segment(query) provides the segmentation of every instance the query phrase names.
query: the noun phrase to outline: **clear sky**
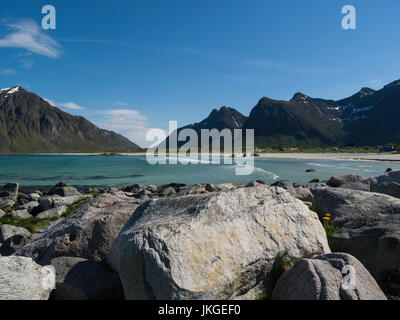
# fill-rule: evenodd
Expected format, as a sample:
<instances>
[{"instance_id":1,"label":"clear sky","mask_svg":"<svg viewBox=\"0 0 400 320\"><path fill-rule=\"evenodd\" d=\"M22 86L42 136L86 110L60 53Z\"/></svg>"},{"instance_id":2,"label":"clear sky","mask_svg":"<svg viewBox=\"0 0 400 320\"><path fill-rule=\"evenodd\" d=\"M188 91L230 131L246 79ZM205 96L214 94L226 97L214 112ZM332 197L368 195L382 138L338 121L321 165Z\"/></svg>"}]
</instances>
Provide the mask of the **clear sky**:
<instances>
[{"instance_id":1,"label":"clear sky","mask_svg":"<svg viewBox=\"0 0 400 320\"><path fill-rule=\"evenodd\" d=\"M19 85L47 99L67 112L82 115L100 126L117 131L143 146L146 128L168 128L168 120L177 120L179 126L202 120L215 108L230 106L247 115L262 96L278 99L290 99L297 90L314 97L337 99L351 95L364 86L378 88L400 77L400 0L394 0L133 0L64 0L30 1L12 0L0 4L0 88ZM342 7L349 4L357 9L357 30L345 30L341 27ZM42 7L48 3L56 7L56 30L41 29Z\"/></svg>"}]
</instances>

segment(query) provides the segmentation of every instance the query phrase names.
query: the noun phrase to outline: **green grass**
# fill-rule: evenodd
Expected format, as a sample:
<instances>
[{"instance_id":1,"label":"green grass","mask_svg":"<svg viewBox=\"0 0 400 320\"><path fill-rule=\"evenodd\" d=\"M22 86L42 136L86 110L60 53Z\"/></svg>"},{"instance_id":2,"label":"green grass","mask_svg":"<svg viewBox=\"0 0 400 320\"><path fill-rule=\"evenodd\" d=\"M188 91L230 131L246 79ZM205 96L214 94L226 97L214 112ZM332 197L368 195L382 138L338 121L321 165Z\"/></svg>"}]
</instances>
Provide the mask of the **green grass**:
<instances>
[{"instance_id":1,"label":"green grass","mask_svg":"<svg viewBox=\"0 0 400 320\"><path fill-rule=\"evenodd\" d=\"M257 298L257 300L270 300L270 295L267 293L260 293Z\"/></svg>"},{"instance_id":2,"label":"green grass","mask_svg":"<svg viewBox=\"0 0 400 320\"><path fill-rule=\"evenodd\" d=\"M13 225L13 226L26 228L28 230L32 233L36 233L36 232L50 224L50 223L59 219L59 217L40 219L34 217L25 219L19 219L8 217L1 217L0 220L0 224L4 224Z\"/></svg>"},{"instance_id":3,"label":"green grass","mask_svg":"<svg viewBox=\"0 0 400 320\"><path fill-rule=\"evenodd\" d=\"M41 219L33 217L25 219L19 219L8 217L0 217L0 224L8 224L13 226L26 228L28 230L32 233L36 233L41 229L47 226L52 222L62 218L66 217L81 207L85 203L89 200L84 198L77 201L71 205L67 207L66 211L59 217L56 217Z\"/></svg>"},{"instance_id":4,"label":"green grass","mask_svg":"<svg viewBox=\"0 0 400 320\"><path fill-rule=\"evenodd\" d=\"M325 231L327 235L327 236L331 236L332 235L340 229L339 227L335 226L334 225L330 223L326 223L324 226Z\"/></svg>"},{"instance_id":5,"label":"green grass","mask_svg":"<svg viewBox=\"0 0 400 320\"><path fill-rule=\"evenodd\" d=\"M67 208L65 212L60 216L62 217L66 217L78 209L84 204L86 203L88 199L84 198L77 201L68 207Z\"/></svg>"}]
</instances>

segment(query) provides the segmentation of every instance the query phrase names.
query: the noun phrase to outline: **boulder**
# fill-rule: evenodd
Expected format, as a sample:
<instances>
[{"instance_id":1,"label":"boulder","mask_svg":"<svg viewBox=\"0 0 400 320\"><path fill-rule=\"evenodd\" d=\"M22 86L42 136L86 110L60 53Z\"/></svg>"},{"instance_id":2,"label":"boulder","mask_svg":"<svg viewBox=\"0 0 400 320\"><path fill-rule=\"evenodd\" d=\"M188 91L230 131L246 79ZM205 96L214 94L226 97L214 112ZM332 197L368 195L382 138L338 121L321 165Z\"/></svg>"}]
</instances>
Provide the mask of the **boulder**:
<instances>
[{"instance_id":1,"label":"boulder","mask_svg":"<svg viewBox=\"0 0 400 320\"><path fill-rule=\"evenodd\" d=\"M400 198L400 184L395 182L383 182L372 186L374 187L372 187L371 191L373 192L380 193L392 196L398 198Z\"/></svg>"},{"instance_id":2,"label":"boulder","mask_svg":"<svg viewBox=\"0 0 400 320\"><path fill-rule=\"evenodd\" d=\"M314 256L312 259L302 259L280 277L272 293L271 298L278 300L386 300L386 297L374 279L362 264L355 258L349 254L341 253L333 253Z\"/></svg>"},{"instance_id":3,"label":"boulder","mask_svg":"<svg viewBox=\"0 0 400 320\"><path fill-rule=\"evenodd\" d=\"M43 267L37 264L29 258L12 256L10 257L0 257L0 296L2 300L47 300L49 297L51 292L54 287L55 279L54 269L49 266Z\"/></svg>"},{"instance_id":4,"label":"boulder","mask_svg":"<svg viewBox=\"0 0 400 320\"><path fill-rule=\"evenodd\" d=\"M21 210L25 209L26 210L30 213L36 209L36 208L39 209L39 203L36 201L31 201L19 206L18 209Z\"/></svg>"},{"instance_id":5,"label":"boulder","mask_svg":"<svg viewBox=\"0 0 400 320\"><path fill-rule=\"evenodd\" d=\"M0 211L0 218L6 215L6 214L1 208Z\"/></svg>"},{"instance_id":6,"label":"boulder","mask_svg":"<svg viewBox=\"0 0 400 320\"><path fill-rule=\"evenodd\" d=\"M220 184L217 184L216 186L217 190L221 191L232 190L236 188L237 186L235 184L231 183L224 183Z\"/></svg>"},{"instance_id":7,"label":"boulder","mask_svg":"<svg viewBox=\"0 0 400 320\"><path fill-rule=\"evenodd\" d=\"M398 198L400 198L400 171L387 171L385 174L380 176L374 177L370 179L371 187L371 191L374 192L385 194Z\"/></svg>"},{"instance_id":8,"label":"boulder","mask_svg":"<svg viewBox=\"0 0 400 320\"><path fill-rule=\"evenodd\" d=\"M209 192L213 192L217 190L217 189L214 184L208 183L205 185L205 190Z\"/></svg>"},{"instance_id":9,"label":"boulder","mask_svg":"<svg viewBox=\"0 0 400 320\"><path fill-rule=\"evenodd\" d=\"M261 185L265 185L265 182L262 180L254 180L256 181L252 181L245 186L248 187L255 187Z\"/></svg>"},{"instance_id":10,"label":"boulder","mask_svg":"<svg viewBox=\"0 0 400 320\"><path fill-rule=\"evenodd\" d=\"M280 180L278 181L277 181L272 184L271 185L271 186L276 187L285 188L283 189L288 189L289 186L286 181Z\"/></svg>"},{"instance_id":11,"label":"boulder","mask_svg":"<svg viewBox=\"0 0 400 320\"><path fill-rule=\"evenodd\" d=\"M39 237L16 253L18 255L31 257L37 262L42 265L49 264L54 257L62 256L79 257L91 260L98 261L105 260L109 248L112 243L126 222L141 202L136 199L124 196L117 196L105 193L83 205L77 210L65 218L57 221L49 228L44 230Z\"/></svg>"},{"instance_id":12,"label":"boulder","mask_svg":"<svg viewBox=\"0 0 400 320\"><path fill-rule=\"evenodd\" d=\"M107 260L110 266L119 273L127 299L232 299L245 295L252 290L252 299L263 290L272 289L272 270L277 257L295 258L310 254L330 252L327 242L325 232L315 213L311 211L301 202L282 189L267 186L240 188L230 191L152 200L140 206L128 221L110 249Z\"/></svg>"},{"instance_id":13,"label":"boulder","mask_svg":"<svg viewBox=\"0 0 400 320\"><path fill-rule=\"evenodd\" d=\"M293 188L295 187L289 187L287 190L292 196L302 201L311 202L313 196L311 192L308 188L302 187Z\"/></svg>"},{"instance_id":14,"label":"boulder","mask_svg":"<svg viewBox=\"0 0 400 320\"><path fill-rule=\"evenodd\" d=\"M32 236L29 234L18 234L10 237L4 241L0 248L0 255L3 256L8 256L12 255L24 246L32 241Z\"/></svg>"},{"instance_id":15,"label":"boulder","mask_svg":"<svg viewBox=\"0 0 400 320\"><path fill-rule=\"evenodd\" d=\"M170 187L165 189L164 189L162 193L162 196L167 197L176 195L176 192L174 188Z\"/></svg>"},{"instance_id":16,"label":"boulder","mask_svg":"<svg viewBox=\"0 0 400 320\"><path fill-rule=\"evenodd\" d=\"M33 217L28 213L29 212L25 209L18 209L20 210L15 210L5 214L4 217L8 217L18 219L25 219Z\"/></svg>"},{"instance_id":17,"label":"boulder","mask_svg":"<svg viewBox=\"0 0 400 320\"><path fill-rule=\"evenodd\" d=\"M355 190L370 191L370 181L362 176L363 175L355 174L342 174L344 175L339 175L331 177L326 183L328 186L335 187L354 189Z\"/></svg>"},{"instance_id":18,"label":"boulder","mask_svg":"<svg viewBox=\"0 0 400 320\"><path fill-rule=\"evenodd\" d=\"M34 192L36 193L31 193L28 195L32 200L37 201L39 200L42 195L39 195L41 194Z\"/></svg>"},{"instance_id":19,"label":"boulder","mask_svg":"<svg viewBox=\"0 0 400 320\"><path fill-rule=\"evenodd\" d=\"M1 225L0 226L0 243L4 242L5 241L9 238L15 235L30 235L30 233L27 229L20 227L16 227L11 225L5 224Z\"/></svg>"},{"instance_id":20,"label":"boulder","mask_svg":"<svg viewBox=\"0 0 400 320\"><path fill-rule=\"evenodd\" d=\"M43 219L48 218L59 217L64 213L66 212L67 208L66 206L59 206L42 212L37 215L36 218Z\"/></svg>"},{"instance_id":21,"label":"boulder","mask_svg":"<svg viewBox=\"0 0 400 320\"><path fill-rule=\"evenodd\" d=\"M72 196L66 197L62 197L58 195L54 195L52 196L46 196L41 198L40 201L40 208L43 212L44 211L60 206L69 206L82 199L86 199L91 198L91 195Z\"/></svg>"},{"instance_id":22,"label":"boulder","mask_svg":"<svg viewBox=\"0 0 400 320\"><path fill-rule=\"evenodd\" d=\"M81 196L81 194L76 188L72 187L70 187L61 182L60 182L51 189L48 193L48 195L58 195L62 197Z\"/></svg>"},{"instance_id":23,"label":"boulder","mask_svg":"<svg viewBox=\"0 0 400 320\"><path fill-rule=\"evenodd\" d=\"M152 193L157 193L158 191L158 190L157 186L153 185L148 185L147 187L146 185L146 190L150 191Z\"/></svg>"},{"instance_id":24,"label":"boulder","mask_svg":"<svg viewBox=\"0 0 400 320\"><path fill-rule=\"evenodd\" d=\"M110 270L107 265L77 257L58 257L51 260L51 265L55 268L56 274L56 287L51 296L52 299L59 300L124 300L122 285L118 275Z\"/></svg>"},{"instance_id":25,"label":"boulder","mask_svg":"<svg viewBox=\"0 0 400 320\"><path fill-rule=\"evenodd\" d=\"M11 199L0 199L0 208L9 207L13 207L15 205L16 201Z\"/></svg>"},{"instance_id":26,"label":"boulder","mask_svg":"<svg viewBox=\"0 0 400 320\"><path fill-rule=\"evenodd\" d=\"M177 194L180 190L180 189L187 186L186 184L178 183L169 183L171 184L164 185L157 188L158 193L161 195L163 194L165 189L169 188L173 188Z\"/></svg>"},{"instance_id":27,"label":"boulder","mask_svg":"<svg viewBox=\"0 0 400 320\"><path fill-rule=\"evenodd\" d=\"M321 215L331 213L331 222L340 229L330 236L330 243L332 250L349 253L358 259L365 266L378 282L382 286L388 275L397 271L400 264L400 199L381 194L348 189L334 188L318 188L312 190L313 194L313 209Z\"/></svg>"},{"instance_id":28,"label":"boulder","mask_svg":"<svg viewBox=\"0 0 400 320\"><path fill-rule=\"evenodd\" d=\"M16 199L18 195L19 185L18 183L7 183L7 184L1 187L0 188L0 197L8 197L14 199Z\"/></svg>"}]
</instances>

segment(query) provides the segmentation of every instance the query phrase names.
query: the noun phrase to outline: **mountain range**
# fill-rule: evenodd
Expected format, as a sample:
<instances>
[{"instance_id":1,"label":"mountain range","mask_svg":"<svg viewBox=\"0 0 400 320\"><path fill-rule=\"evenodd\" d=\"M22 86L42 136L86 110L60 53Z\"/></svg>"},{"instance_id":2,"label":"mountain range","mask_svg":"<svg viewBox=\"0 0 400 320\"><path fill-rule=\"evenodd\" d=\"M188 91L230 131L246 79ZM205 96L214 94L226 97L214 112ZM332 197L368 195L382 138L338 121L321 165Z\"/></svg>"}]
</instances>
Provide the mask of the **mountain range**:
<instances>
[{"instance_id":1,"label":"mountain range","mask_svg":"<svg viewBox=\"0 0 400 320\"><path fill-rule=\"evenodd\" d=\"M255 145L262 146L272 145L277 146L292 146L375 145L393 142L400 142L400 80L396 80L378 91L368 88L364 88L350 97L336 101L327 99L313 98L302 93L297 93L288 101L276 100L263 97L251 111L248 118L233 108L223 107L218 110L214 109L208 117L200 122L189 125L178 129L178 133L184 128L192 128L199 132L203 129L254 129L255 139ZM185 141L177 144L183 145Z\"/></svg>"},{"instance_id":2,"label":"mountain range","mask_svg":"<svg viewBox=\"0 0 400 320\"><path fill-rule=\"evenodd\" d=\"M134 151L140 150L141 148L126 138L114 132L101 129L81 116L73 116L53 106L46 101L35 94L27 91L21 87L17 87L0 89L0 154L14 153L79 152L111 152Z\"/></svg>"},{"instance_id":3,"label":"mountain range","mask_svg":"<svg viewBox=\"0 0 400 320\"><path fill-rule=\"evenodd\" d=\"M178 133L184 129L193 129L200 135L201 129L230 129L254 129L255 144L259 146L312 146L377 145L392 142L400 142L400 80L396 80L379 90L364 88L348 98L336 100L313 98L302 93L296 93L289 101L277 100L263 97L251 111L248 117L233 108L224 106L219 109L214 109L206 119L178 129ZM59 109L37 95L18 86L0 90L0 153L93 152L121 152L140 151L140 147L126 138L114 132L101 129L83 117L71 115ZM178 146L184 145L184 141L178 143Z\"/></svg>"}]
</instances>

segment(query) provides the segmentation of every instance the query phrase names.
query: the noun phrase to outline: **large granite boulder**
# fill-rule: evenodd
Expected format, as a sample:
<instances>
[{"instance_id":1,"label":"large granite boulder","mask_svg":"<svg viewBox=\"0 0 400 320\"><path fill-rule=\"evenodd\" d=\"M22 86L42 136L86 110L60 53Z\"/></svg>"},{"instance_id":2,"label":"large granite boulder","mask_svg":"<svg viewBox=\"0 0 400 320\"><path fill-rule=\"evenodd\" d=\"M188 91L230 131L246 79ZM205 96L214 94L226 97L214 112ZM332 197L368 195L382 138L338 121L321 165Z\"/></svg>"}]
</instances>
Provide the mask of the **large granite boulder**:
<instances>
[{"instance_id":1,"label":"large granite boulder","mask_svg":"<svg viewBox=\"0 0 400 320\"><path fill-rule=\"evenodd\" d=\"M0 243L4 242L6 240L11 237L15 235L30 235L30 233L27 229L20 227L16 227L12 225L4 224L5 225L0 225Z\"/></svg>"},{"instance_id":2,"label":"large granite boulder","mask_svg":"<svg viewBox=\"0 0 400 320\"><path fill-rule=\"evenodd\" d=\"M10 257L0 257L0 300L47 300L55 284L55 276L54 269L48 266L44 267L37 264L29 258L12 256Z\"/></svg>"},{"instance_id":3,"label":"large granite boulder","mask_svg":"<svg viewBox=\"0 0 400 320\"><path fill-rule=\"evenodd\" d=\"M59 220L52 224L51 228L46 229L39 237L16 253L18 255L31 257L37 262L42 265L49 264L52 259L59 256L79 257L97 261L105 260L109 248L112 243L126 222L141 202L136 199L124 196L119 196L108 194L102 194L97 198L89 201L67 217Z\"/></svg>"},{"instance_id":4,"label":"large granite boulder","mask_svg":"<svg viewBox=\"0 0 400 320\"><path fill-rule=\"evenodd\" d=\"M312 259L302 259L280 277L272 293L271 298L278 300L386 300L386 297L374 279L362 264L355 258L350 255L343 253L333 253L314 256Z\"/></svg>"},{"instance_id":5,"label":"large granite boulder","mask_svg":"<svg viewBox=\"0 0 400 320\"><path fill-rule=\"evenodd\" d=\"M110 249L107 261L114 270L118 271L124 287L125 297L129 299L227 299L238 298L244 295L248 298L254 298L264 290L272 289L272 270L277 257L291 259L311 254L330 252L324 230L316 214L308 209L302 202L294 198L286 191L278 187L259 186L201 195L190 195L149 201L139 207L129 220ZM252 297L246 295L249 291L253 293Z\"/></svg>"},{"instance_id":6,"label":"large granite boulder","mask_svg":"<svg viewBox=\"0 0 400 320\"><path fill-rule=\"evenodd\" d=\"M330 236L330 244L333 251L337 251L349 253L361 261L361 262L381 285L384 283L387 276L394 272L398 271L400 264L400 199L395 198L387 195L340 188L319 188L312 189L313 195L313 207L321 216L327 213L331 213L331 222L340 229Z\"/></svg>"},{"instance_id":7,"label":"large granite boulder","mask_svg":"<svg viewBox=\"0 0 400 320\"><path fill-rule=\"evenodd\" d=\"M347 188L357 190L366 191L370 191L370 181L362 176L363 175L355 174L342 174L344 175L339 175L331 177L326 183L329 186L334 187Z\"/></svg>"},{"instance_id":8,"label":"large granite boulder","mask_svg":"<svg viewBox=\"0 0 400 320\"><path fill-rule=\"evenodd\" d=\"M51 298L57 300L120 300L124 299L123 290L121 282L118 275L110 270L107 265L77 257L60 257L52 259L51 264L55 269L56 273L56 289L52 294Z\"/></svg>"}]
</instances>

